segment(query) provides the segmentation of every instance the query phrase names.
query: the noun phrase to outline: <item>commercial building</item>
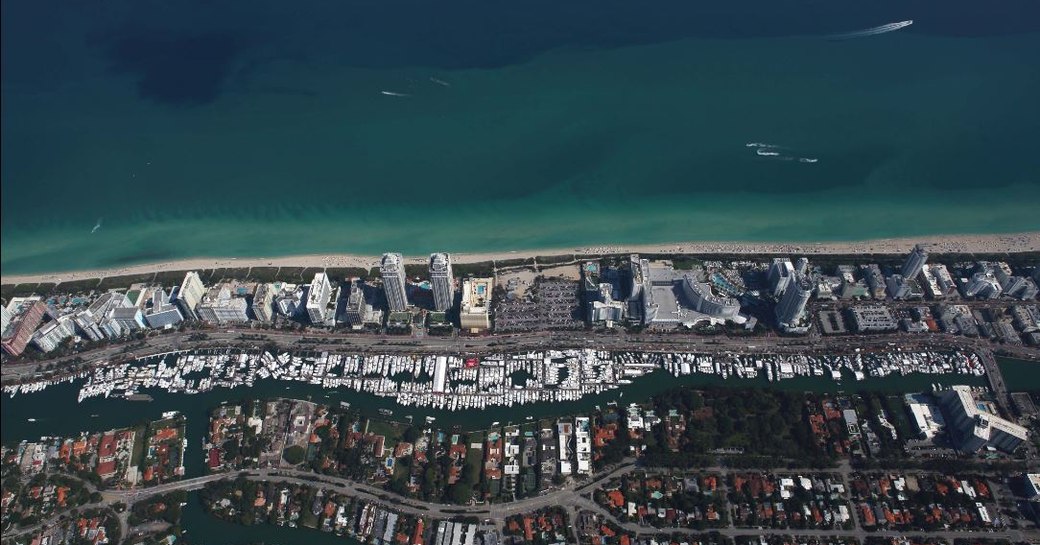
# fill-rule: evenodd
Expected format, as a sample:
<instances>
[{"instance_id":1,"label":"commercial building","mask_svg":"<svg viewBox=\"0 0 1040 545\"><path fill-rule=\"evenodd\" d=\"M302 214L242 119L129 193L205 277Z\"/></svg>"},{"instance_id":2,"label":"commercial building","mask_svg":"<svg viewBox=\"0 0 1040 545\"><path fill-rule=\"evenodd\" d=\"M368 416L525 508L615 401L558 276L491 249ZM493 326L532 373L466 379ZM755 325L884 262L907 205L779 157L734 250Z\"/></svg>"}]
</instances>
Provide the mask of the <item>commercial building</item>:
<instances>
[{"instance_id":1,"label":"commercial building","mask_svg":"<svg viewBox=\"0 0 1040 545\"><path fill-rule=\"evenodd\" d=\"M271 284L265 283L259 283L256 288L254 293L251 307L255 318L259 321L264 322L272 322L274 309L273 305L275 290Z\"/></svg>"},{"instance_id":2,"label":"commercial building","mask_svg":"<svg viewBox=\"0 0 1040 545\"><path fill-rule=\"evenodd\" d=\"M775 312L778 324L786 331L800 333L808 330L805 308L812 293L812 287L807 278L801 277L792 280L776 307Z\"/></svg>"},{"instance_id":3,"label":"commercial building","mask_svg":"<svg viewBox=\"0 0 1040 545\"><path fill-rule=\"evenodd\" d=\"M789 259L781 258L774 258L768 270L768 280L771 292L774 298L779 299L795 277L795 268Z\"/></svg>"},{"instance_id":4,"label":"commercial building","mask_svg":"<svg viewBox=\"0 0 1040 545\"><path fill-rule=\"evenodd\" d=\"M311 323L317 325L324 325L329 317L329 303L331 299L332 291L332 287L325 272L316 273L310 285L305 306L308 317Z\"/></svg>"},{"instance_id":5,"label":"commercial building","mask_svg":"<svg viewBox=\"0 0 1040 545\"><path fill-rule=\"evenodd\" d=\"M571 441L573 434L573 424L565 419L560 419L557 423L558 454L559 474L565 476L573 474L572 457L573 451L571 445Z\"/></svg>"},{"instance_id":6,"label":"commercial building","mask_svg":"<svg viewBox=\"0 0 1040 545\"><path fill-rule=\"evenodd\" d=\"M50 322L42 327L33 334L32 342L43 352L49 352L60 346L62 342L74 335L74 325L71 316L63 316L58 319Z\"/></svg>"},{"instance_id":7,"label":"commercial building","mask_svg":"<svg viewBox=\"0 0 1040 545\"><path fill-rule=\"evenodd\" d=\"M929 275L934 280L937 290L933 293L929 293L930 296L937 298L948 297L955 294L957 290L956 283L945 264L934 264L929 266L925 269Z\"/></svg>"},{"instance_id":8,"label":"commercial building","mask_svg":"<svg viewBox=\"0 0 1040 545\"><path fill-rule=\"evenodd\" d=\"M890 298L898 300L920 299L923 295L920 285L917 281L903 276L899 274L895 274L887 278L886 282L887 288L887 294Z\"/></svg>"},{"instance_id":9,"label":"commercial building","mask_svg":"<svg viewBox=\"0 0 1040 545\"><path fill-rule=\"evenodd\" d=\"M398 253L386 253L381 257L380 270L388 307L391 312L403 311L407 308L406 279L402 255Z\"/></svg>"},{"instance_id":10,"label":"commercial building","mask_svg":"<svg viewBox=\"0 0 1040 545\"><path fill-rule=\"evenodd\" d=\"M592 471L591 457L592 447L590 425L590 419L587 417L576 417L574 427L576 443L575 448L577 465L575 473L578 475L591 475Z\"/></svg>"},{"instance_id":11,"label":"commercial building","mask_svg":"<svg viewBox=\"0 0 1040 545\"><path fill-rule=\"evenodd\" d=\"M913 418L915 426L919 434L919 438L925 440L931 440L945 429L945 421L938 406L934 404L929 396L918 394L908 394L906 397L907 406Z\"/></svg>"},{"instance_id":12,"label":"commercial building","mask_svg":"<svg viewBox=\"0 0 1040 545\"><path fill-rule=\"evenodd\" d=\"M608 283L600 283L593 299L587 302L587 319L591 325L601 324L605 323L609 327L623 320L625 305L623 301L617 301L612 298L612 285Z\"/></svg>"},{"instance_id":13,"label":"commercial building","mask_svg":"<svg viewBox=\"0 0 1040 545\"><path fill-rule=\"evenodd\" d=\"M917 278L928 259L928 253L921 244L917 244L910 253L904 262L901 271L901 276L909 280Z\"/></svg>"},{"instance_id":14,"label":"commercial building","mask_svg":"<svg viewBox=\"0 0 1040 545\"><path fill-rule=\"evenodd\" d=\"M111 339L121 337L129 331L113 318L113 310L121 308L133 308L132 304L124 293L110 292L99 297L86 309L79 312L74 315L75 324L88 339L96 341L106 338Z\"/></svg>"},{"instance_id":15,"label":"commercial building","mask_svg":"<svg viewBox=\"0 0 1040 545\"><path fill-rule=\"evenodd\" d=\"M964 452L975 453L986 447L992 447L1009 453L1014 451L1020 444L1028 439L1028 429L981 409L972 395L970 386L956 385L941 394L940 405L945 417L948 430L958 449Z\"/></svg>"},{"instance_id":16,"label":"commercial building","mask_svg":"<svg viewBox=\"0 0 1040 545\"><path fill-rule=\"evenodd\" d=\"M1017 276L1013 274L1009 265L1005 262L999 262L992 265L991 269L1001 288L1001 295L1012 297L1022 300L1028 300L1035 299L1038 293L1038 289L1036 283L1031 278L1023 276Z\"/></svg>"},{"instance_id":17,"label":"commercial building","mask_svg":"<svg viewBox=\"0 0 1040 545\"><path fill-rule=\"evenodd\" d=\"M429 268L429 278L433 294L434 304L434 310L441 312L445 311L452 307L454 302L454 282L452 272L450 255L446 253L435 253L430 255Z\"/></svg>"},{"instance_id":18,"label":"commercial building","mask_svg":"<svg viewBox=\"0 0 1040 545\"><path fill-rule=\"evenodd\" d=\"M1031 473L1024 476L1024 494L1027 499L1035 502L1040 500L1040 474L1036 473Z\"/></svg>"},{"instance_id":19,"label":"commercial building","mask_svg":"<svg viewBox=\"0 0 1040 545\"><path fill-rule=\"evenodd\" d=\"M20 356L31 340L34 333L39 326L46 311L46 303L37 300L28 304L21 312L12 319L0 340L0 344L5 352L12 356Z\"/></svg>"},{"instance_id":20,"label":"commercial building","mask_svg":"<svg viewBox=\"0 0 1040 545\"><path fill-rule=\"evenodd\" d=\"M206 289L198 273L194 271L189 271L186 274L177 292L176 301L180 307L185 316L194 319L198 318L196 311L197 306L202 300L206 293Z\"/></svg>"},{"instance_id":21,"label":"commercial building","mask_svg":"<svg viewBox=\"0 0 1040 545\"><path fill-rule=\"evenodd\" d=\"M161 288L157 288L152 294L151 305L146 311L144 315L145 320L148 326L152 328L163 328L170 327L179 323L183 320L183 315L177 305L171 302L165 291Z\"/></svg>"},{"instance_id":22,"label":"commercial building","mask_svg":"<svg viewBox=\"0 0 1040 545\"><path fill-rule=\"evenodd\" d=\"M223 286L207 293L196 307L196 311L199 319L213 323L241 323L248 322L248 305L244 297L233 296L229 287Z\"/></svg>"},{"instance_id":23,"label":"commercial building","mask_svg":"<svg viewBox=\"0 0 1040 545\"><path fill-rule=\"evenodd\" d=\"M636 254L632 254L629 258L626 278L629 295L625 302L627 319L631 322L647 326L655 320L660 306L655 302L649 260L642 259Z\"/></svg>"},{"instance_id":24,"label":"commercial building","mask_svg":"<svg viewBox=\"0 0 1040 545\"><path fill-rule=\"evenodd\" d=\"M123 331L128 332L136 331L148 328L143 313L138 307L126 307L116 308L111 311L111 319L117 323Z\"/></svg>"},{"instance_id":25,"label":"commercial building","mask_svg":"<svg viewBox=\"0 0 1040 545\"><path fill-rule=\"evenodd\" d=\"M726 320L735 321L742 321L739 316L740 305L739 301L733 298L714 293L710 284L706 282L699 282L691 274L685 274L681 283L682 293L695 311L710 318L714 322L721 322Z\"/></svg>"},{"instance_id":26,"label":"commercial building","mask_svg":"<svg viewBox=\"0 0 1040 545\"><path fill-rule=\"evenodd\" d=\"M883 275L878 264L860 265L861 275L869 288L869 292L872 297L876 299L884 299L886 295L887 286Z\"/></svg>"},{"instance_id":27,"label":"commercial building","mask_svg":"<svg viewBox=\"0 0 1040 545\"><path fill-rule=\"evenodd\" d=\"M850 320L855 331L860 332L875 332L894 331L898 329L898 324L887 307L879 305L868 305L864 306L856 306L849 309Z\"/></svg>"},{"instance_id":28,"label":"commercial building","mask_svg":"<svg viewBox=\"0 0 1040 545\"><path fill-rule=\"evenodd\" d=\"M14 313L5 306L0 306L0 336L7 330L8 325L10 325L12 318L13 320Z\"/></svg>"},{"instance_id":29,"label":"commercial building","mask_svg":"<svg viewBox=\"0 0 1040 545\"><path fill-rule=\"evenodd\" d=\"M493 278L466 278L463 283L463 290L460 314L461 329L476 332L490 329L490 308L493 286Z\"/></svg>"},{"instance_id":30,"label":"commercial building","mask_svg":"<svg viewBox=\"0 0 1040 545\"><path fill-rule=\"evenodd\" d=\"M855 268L851 265L839 265L838 270L841 280L841 285L837 292L840 298L845 299L860 299L868 296L870 292L866 284L861 280L857 280L855 276Z\"/></svg>"},{"instance_id":31,"label":"commercial building","mask_svg":"<svg viewBox=\"0 0 1040 545\"><path fill-rule=\"evenodd\" d=\"M274 299L274 306L277 311L284 316L291 318L295 318L304 311L305 306L304 299L304 289L296 285L284 284L278 289L278 293Z\"/></svg>"},{"instance_id":32,"label":"commercial building","mask_svg":"<svg viewBox=\"0 0 1040 545\"><path fill-rule=\"evenodd\" d=\"M1011 314L1014 326L1020 331L1027 333L1040 331L1040 307L1033 305L1017 305L1011 308Z\"/></svg>"},{"instance_id":33,"label":"commercial building","mask_svg":"<svg viewBox=\"0 0 1040 545\"><path fill-rule=\"evenodd\" d=\"M1002 288L994 273L990 270L975 272L964 285L963 295L968 298L993 299L998 298L1002 292Z\"/></svg>"}]
</instances>

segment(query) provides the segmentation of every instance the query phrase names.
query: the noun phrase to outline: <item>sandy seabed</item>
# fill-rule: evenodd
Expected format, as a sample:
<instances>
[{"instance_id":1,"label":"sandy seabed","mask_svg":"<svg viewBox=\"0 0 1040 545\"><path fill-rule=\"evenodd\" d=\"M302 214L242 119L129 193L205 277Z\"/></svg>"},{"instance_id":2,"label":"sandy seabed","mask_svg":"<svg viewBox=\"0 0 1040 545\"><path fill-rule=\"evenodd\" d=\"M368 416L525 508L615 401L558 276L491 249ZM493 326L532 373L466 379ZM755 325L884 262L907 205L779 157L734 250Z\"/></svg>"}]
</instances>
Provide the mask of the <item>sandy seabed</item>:
<instances>
[{"instance_id":1,"label":"sandy seabed","mask_svg":"<svg viewBox=\"0 0 1040 545\"><path fill-rule=\"evenodd\" d=\"M533 256L622 254L629 253L678 254L708 255L715 254L732 254L806 256L833 254L892 254L907 253L916 243L923 243L931 253L1015 253L1040 251L1040 231L1022 233L986 235L960 235L896 238L855 241L808 243L759 242L686 242L634 245L616 245L474 253L452 253L452 262L460 264L528 258ZM353 267L369 269L378 266L380 256L341 254L323 254L274 257L219 258L205 257L142 264L116 268L19 275L3 275L3 284L67 282L86 279L145 274L157 272L225 268L274 267ZM405 256L406 263L426 263L428 256Z\"/></svg>"}]
</instances>

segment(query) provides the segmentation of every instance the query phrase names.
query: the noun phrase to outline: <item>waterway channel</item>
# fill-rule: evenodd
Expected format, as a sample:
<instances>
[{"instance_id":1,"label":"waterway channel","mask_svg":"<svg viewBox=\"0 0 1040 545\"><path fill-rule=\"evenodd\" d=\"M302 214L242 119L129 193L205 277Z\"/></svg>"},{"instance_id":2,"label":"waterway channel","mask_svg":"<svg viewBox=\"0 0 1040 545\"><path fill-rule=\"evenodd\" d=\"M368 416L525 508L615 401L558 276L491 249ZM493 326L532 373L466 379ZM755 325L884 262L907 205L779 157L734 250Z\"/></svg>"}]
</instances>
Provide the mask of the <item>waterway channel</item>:
<instances>
[{"instance_id":1,"label":"waterway channel","mask_svg":"<svg viewBox=\"0 0 1040 545\"><path fill-rule=\"evenodd\" d=\"M50 387L40 393L3 396L0 407L3 423L0 439L6 444L47 435L73 435L83 431L101 431L158 418L164 411L177 410L187 417L189 443L185 463L187 477L202 475L204 469L200 441L205 436L210 408L222 402L253 398L289 397L329 404L345 402L367 414L376 416L379 409L393 410L393 419L402 420L410 414L418 423L428 415L436 418L436 425L443 427L458 426L465 430L485 429L495 422L521 422L528 416L539 418L584 412L612 401L622 403L641 402L660 392L679 386L768 387L799 391L830 392L880 391L896 393L929 390L935 383L983 385L986 378L966 375L925 375L893 376L855 381L849 376L839 383L824 377L800 377L769 383L765 378L741 379L699 374L675 377L662 371L655 371L619 389L573 401L456 412L398 405L392 398L343 389L327 390L315 385L270 380L258 381L252 388L219 389L195 395L175 394L153 389L145 391L155 399L150 402L121 399L89 398L77 404L78 383L68 383ZM189 530L192 543L211 543L203 537L219 536L219 544L244 545L254 543L358 543L317 531L267 526L243 527L205 515L193 493L184 512L183 527ZM997 358L1005 380L1012 391L1040 391L1040 363L1004 358Z\"/></svg>"}]
</instances>

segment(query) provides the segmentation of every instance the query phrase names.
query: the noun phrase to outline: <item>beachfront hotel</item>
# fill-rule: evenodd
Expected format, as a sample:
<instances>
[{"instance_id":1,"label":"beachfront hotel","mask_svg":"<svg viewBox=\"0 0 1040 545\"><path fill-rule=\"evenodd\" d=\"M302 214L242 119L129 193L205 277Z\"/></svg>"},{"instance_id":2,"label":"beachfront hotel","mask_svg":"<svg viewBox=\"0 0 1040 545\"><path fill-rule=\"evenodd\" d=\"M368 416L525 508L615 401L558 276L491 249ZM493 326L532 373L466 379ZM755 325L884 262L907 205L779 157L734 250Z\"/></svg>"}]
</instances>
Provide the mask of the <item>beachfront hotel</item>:
<instances>
[{"instance_id":1,"label":"beachfront hotel","mask_svg":"<svg viewBox=\"0 0 1040 545\"><path fill-rule=\"evenodd\" d=\"M460 321L462 329L472 332L478 332L490 329L490 314L491 294L493 287L493 278L466 278L463 283L463 293L460 314Z\"/></svg>"}]
</instances>

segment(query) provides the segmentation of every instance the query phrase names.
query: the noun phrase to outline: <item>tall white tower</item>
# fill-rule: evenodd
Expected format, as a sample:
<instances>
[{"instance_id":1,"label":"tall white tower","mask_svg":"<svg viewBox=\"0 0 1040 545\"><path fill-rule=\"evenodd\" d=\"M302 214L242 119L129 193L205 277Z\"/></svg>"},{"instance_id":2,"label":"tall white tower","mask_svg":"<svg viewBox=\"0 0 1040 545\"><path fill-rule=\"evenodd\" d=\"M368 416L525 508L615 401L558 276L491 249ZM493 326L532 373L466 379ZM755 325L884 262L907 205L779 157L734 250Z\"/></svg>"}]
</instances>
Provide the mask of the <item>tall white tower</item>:
<instances>
[{"instance_id":1,"label":"tall white tower","mask_svg":"<svg viewBox=\"0 0 1040 545\"><path fill-rule=\"evenodd\" d=\"M429 274L434 300L434 310L442 312L447 310L453 305L454 293L454 288L451 264L450 255L446 253L435 253L430 255L429 270Z\"/></svg>"},{"instance_id":2,"label":"tall white tower","mask_svg":"<svg viewBox=\"0 0 1040 545\"><path fill-rule=\"evenodd\" d=\"M402 255L398 253L385 253L382 257L380 265L380 271L388 305L390 311L402 311L407 308L406 281Z\"/></svg>"}]
</instances>

